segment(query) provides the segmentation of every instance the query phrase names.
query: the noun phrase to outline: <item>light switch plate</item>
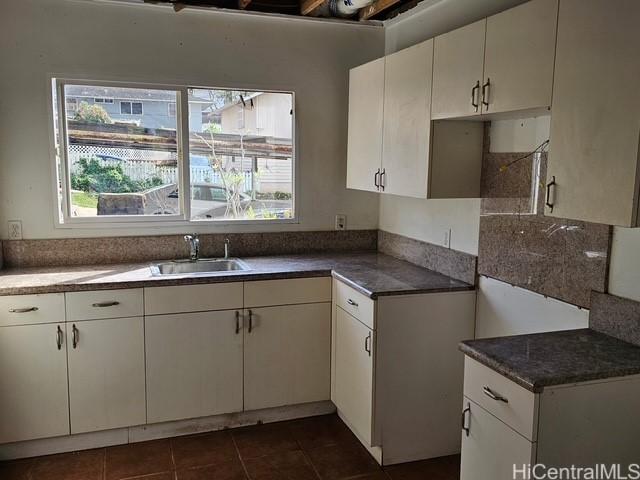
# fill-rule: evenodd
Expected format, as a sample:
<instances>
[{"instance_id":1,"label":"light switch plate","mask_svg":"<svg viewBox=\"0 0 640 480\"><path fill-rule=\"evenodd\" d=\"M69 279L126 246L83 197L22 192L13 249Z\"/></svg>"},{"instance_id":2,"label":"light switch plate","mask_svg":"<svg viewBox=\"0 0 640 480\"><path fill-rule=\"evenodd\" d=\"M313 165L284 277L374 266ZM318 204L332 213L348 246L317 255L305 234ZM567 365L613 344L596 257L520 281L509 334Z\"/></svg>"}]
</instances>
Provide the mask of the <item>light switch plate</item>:
<instances>
[{"instance_id":1,"label":"light switch plate","mask_svg":"<svg viewBox=\"0 0 640 480\"><path fill-rule=\"evenodd\" d=\"M335 217L335 230L345 230L346 228L346 215L342 214L337 214Z\"/></svg>"},{"instance_id":2,"label":"light switch plate","mask_svg":"<svg viewBox=\"0 0 640 480\"><path fill-rule=\"evenodd\" d=\"M8 220L8 238L11 240L22 240L22 224L20 220Z\"/></svg>"}]
</instances>

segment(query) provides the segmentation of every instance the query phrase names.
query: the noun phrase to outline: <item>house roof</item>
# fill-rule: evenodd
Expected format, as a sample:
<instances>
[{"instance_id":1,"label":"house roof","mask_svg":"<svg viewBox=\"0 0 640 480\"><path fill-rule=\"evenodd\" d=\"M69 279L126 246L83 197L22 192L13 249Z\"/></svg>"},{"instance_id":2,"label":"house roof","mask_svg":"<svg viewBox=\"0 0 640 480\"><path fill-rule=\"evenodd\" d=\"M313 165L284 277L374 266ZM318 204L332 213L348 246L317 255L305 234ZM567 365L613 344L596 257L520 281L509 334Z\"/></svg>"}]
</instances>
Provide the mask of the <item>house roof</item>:
<instances>
[{"instance_id":1,"label":"house roof","mask_svg":"<svg viewBox=\"0 0 640 480\"><path fill-rule=\"evenodd\" d=\"M65 87L65 94L67 97L86 98L111 98L120 100L147 101L175 102L176 97L174 92L170 91L150 89L102 86L84 85L67 85ZM210 105L212 102L193 95L189 95L189 102Z\"/></svg>"},{"instance_id":2,"label":"house roof","mask_svg":"<svg viewBox=\"0 0 640 480\"><path fill-rule=\"evenodd\" d=\"M213 113L220 113L227 109L236 105L240 104L241 102L242 101L238 100L226 104L221 107L217 109L213 110ZM255 92L243 97L245 101L245 102L257 97L261 95L266 92Z\"/></svg>"}]
</instances>

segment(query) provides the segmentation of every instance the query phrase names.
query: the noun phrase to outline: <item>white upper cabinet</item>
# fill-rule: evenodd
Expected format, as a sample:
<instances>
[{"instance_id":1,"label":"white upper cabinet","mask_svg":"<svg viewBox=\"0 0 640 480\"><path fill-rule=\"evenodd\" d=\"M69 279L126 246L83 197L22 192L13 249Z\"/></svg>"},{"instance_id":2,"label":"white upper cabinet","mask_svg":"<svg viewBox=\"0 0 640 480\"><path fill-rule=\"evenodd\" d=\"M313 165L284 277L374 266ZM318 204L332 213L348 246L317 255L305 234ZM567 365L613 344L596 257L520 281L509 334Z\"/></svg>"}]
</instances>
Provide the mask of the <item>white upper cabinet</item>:
<instances>
[{"instance_id":1,"label":"white upper cabinet","mask_svg":"<svg viewBox=\"0 0 640 480\"><path fill-rule=\"evenodd\" d=\"M390 55L386 57L385 76L383 143L383 155L381 179L381 188L384 192L403 196L423 198L427 197L431 128L430 116L433 51L433 40L429 40Z\"/></svg>"},{"instance_id":2,"label":"white upper cabinet","mask_svg":"<svg viewBox=\"0 0 640 480\"><path fill-rule=\"evenodd\" d=\"M546 215L624 226L638 226L638 168L640 129L640 3L636 0L616 0L615 5L605 0L562 0L560 4L553 102L547 176L550 192Z\"/></svg>"},{"instance_id":3,"label":"white upper cabinet","mask_svg":"<svg viewBox=\"0 0 640 480\"><path fill-rule=\"evenodd\" d=\"M382 157L382 138L385 59L381 58L350 70L349 82L348 156L347 175L347 188L371 191L378 191Z\"/></svg>"},{"instance_id":4,"label":"white upper cabinet","mask_svg":"<svg viewBox=\"0 0 640 480\"><path fill-rule=\"evenodd\" d=\"M558 0L532 0L521 5L487 18L484 71L484 80L481 90L482 113L496 113L550 107L553 81L558 5Z\"/></svg>"},{"instance_id":5,"label":"white upper cabinet","mask_svg":"<svg viewBox=\"0 0 640 480\"><path fill-rule=\"evenodd\" d=\"M478 115L480 111L480 92L483 79L484 53L486 25L486 19L477 22L439 36L434 38L433 81L433 95L431 113L432 119L438 119Z\"/></svg>"}]
</instances>

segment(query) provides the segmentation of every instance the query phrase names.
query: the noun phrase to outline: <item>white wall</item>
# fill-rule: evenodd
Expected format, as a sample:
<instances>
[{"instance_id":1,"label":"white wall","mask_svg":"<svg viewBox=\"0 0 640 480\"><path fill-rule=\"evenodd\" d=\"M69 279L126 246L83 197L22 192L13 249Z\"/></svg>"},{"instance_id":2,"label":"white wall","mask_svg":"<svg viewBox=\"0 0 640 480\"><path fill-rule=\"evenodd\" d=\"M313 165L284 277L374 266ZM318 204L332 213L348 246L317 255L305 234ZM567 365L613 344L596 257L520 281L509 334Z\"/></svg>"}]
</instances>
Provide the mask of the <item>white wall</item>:
<instances>
[{"instance_id":1,"label":"white wall","mask_svg":"<svg viewBox=\"0 0 640 480\"><path fill-rule=\"evenodd\" d=\"M300 225L286 225L235 227L233 231L287 229L333 229L335 213L346 213L348 228L376 228L378 220L377 195L345 189L348 69L384 54L384 31L379 27L228 13L195 11L187 9L175 14L171 8L143 5L129 5L71 0L21 0L4 4L0 16L0 179L0 238L7 237L7 219L22 219L24 238L42 238L183 232L185 227L141 229L55 229L47 96L47 74L92 77L96 79L123 79L155 83L173 83L206 86L292 90L296 92L299 175ZM209 226L192 229L202 231L228 231L232 228Z\"/></svg>"}]
</instances>

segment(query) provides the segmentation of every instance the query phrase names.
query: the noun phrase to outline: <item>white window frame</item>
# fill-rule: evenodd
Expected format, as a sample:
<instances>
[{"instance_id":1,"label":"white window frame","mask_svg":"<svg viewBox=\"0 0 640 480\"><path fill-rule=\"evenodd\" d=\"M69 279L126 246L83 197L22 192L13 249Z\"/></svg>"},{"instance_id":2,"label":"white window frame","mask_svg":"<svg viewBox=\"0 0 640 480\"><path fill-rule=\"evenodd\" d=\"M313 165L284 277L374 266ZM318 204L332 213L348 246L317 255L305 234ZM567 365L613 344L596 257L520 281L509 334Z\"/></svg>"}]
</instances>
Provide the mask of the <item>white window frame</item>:
<instances>
[{"instance_id":1,"label":"white window frame","mask_svg":"<svg viewBox=\"0 0 640 480\"><path fill-rule=\"evenodd\" d=\"M56 228L129 228L159 226L171 227L216 226L296 224L300 223L300 214L298 196L299 187L295 106L296 102L295 92L288 90L271 90L255 86L192 86L129 82L114 80L95 80L81 79L59 75L49 75L48 80L55 90L55 106L58 112L57 119L54 110L53 92L49 102L51 123L50 134L52 148L51 152L53 177L54 223ZM64 86L69 85L107 86L177 91L176 110L178 177L178 187L181 192L190 192L179 196L180 213L175 215L110 215L87 217L72 216L70 199L71 187L71 179L68 170L67 124L65 104ZM190 191L191 187L189 161L189 89L224 90L254 90L264 92L290 94L292 105L292 204L293 214L291 218L279 219L240 220L228 219L191 219L190 202L191 198ZM58 182L63 186L59 193ZM61 170L58 174L58 161ZM58 142L56 146L56 129Z\"/></svg>"},{"instance_id":2,"label":"white window frame","mask_svg":"<svg viewBox=\"0 0 640 480\"><path fill-rule=\"evenodd\" d=\"M94 97L94 104L112 104L114 103L114 99L113 98L105 97Z\"/></svg>"}]
</instances>

